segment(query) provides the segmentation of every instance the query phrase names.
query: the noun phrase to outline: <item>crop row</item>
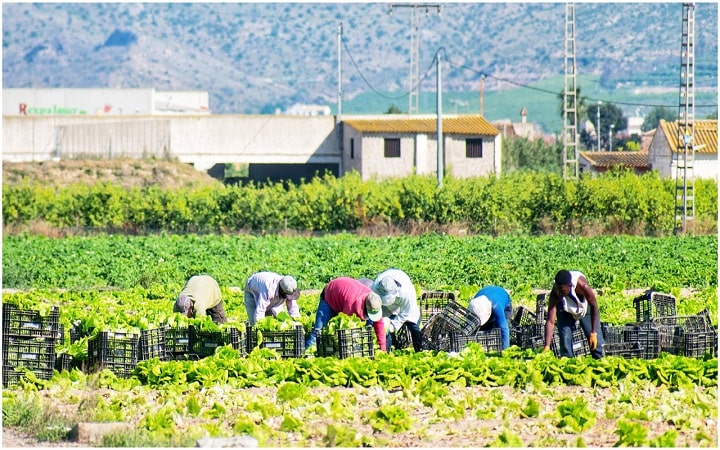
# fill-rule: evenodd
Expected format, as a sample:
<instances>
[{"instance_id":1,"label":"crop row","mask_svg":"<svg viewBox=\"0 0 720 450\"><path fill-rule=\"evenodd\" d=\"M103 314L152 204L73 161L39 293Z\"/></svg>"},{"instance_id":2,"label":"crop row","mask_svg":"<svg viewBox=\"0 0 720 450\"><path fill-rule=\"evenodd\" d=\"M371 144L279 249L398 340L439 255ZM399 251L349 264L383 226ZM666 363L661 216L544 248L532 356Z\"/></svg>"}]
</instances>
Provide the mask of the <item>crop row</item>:
<instances>
[{"instance_id":1,"label":"crop row","mask_svg":"<svg viewBox=\"0 0 720 450\"><path fill-rule=\"evenodd\" d=\"M456 288L460 286L497 284L514 291L550 288L556 270L565 268L583 271L593 287L607 291L653 287L657 289L718 287L717 235L650 238L627 236L606 236L587 238L568 236L508 236L496 238L485 236L457 237L435 234L412 237L373 238L342 234L317 237L300 237L236 235L159 235L145 236L102 235L56 239L26 235L3 237L3 288L54 288L83 289L176 286L178 290L190 275L206 272L216 278L221 286L244 286L245 279L255 271L268 270L296 276L301 290L320 289L332 278L339 276L373 277L390 266L405 270L419 289Z\"/></svg>"},{"instance_id":2,"label":"crop row","mask_svg":"<svg viewBox=\"0 0 720 450\"><path fill-rule=\"evenodd\" d=\"M599 232L665 235L672 233L674 226L675 184L652 173L638 176L630 172L618 172L566 181L556 174L526 172L509 174L498 178L492 176L461 179L446 178L441 190L432 176L415 176L379 181L362 181L357 172L338 178L328 175L300 185L275 184L186 188L173 190L154 187L126 189L113 184L77 185L61 188L27 184L3 185L3 225L20 225L42 220L53 227L76 227L112 230L187 232L202 232L283 230L328 231L353 230L372 224L399 224L410 221L443 225L459 224L467 227L470 232L488 234L564 232L568 233ZM711 232L717 229L717 183L712 180L697 180L695 184L695 216L700 229Z\"/></svg>"},{"instance_id":3,"label":"crop row","mask_svg":"<svg viewBox=\"0 0 720 450\"><path fill-rule=\"evenodd\" d=\"M257 351L242 359L227 346L205 360L163 363L153 359L141 363L134 378L118 379L108 370L88 375L77 371L57 373L51 381L29 380L22 390L3 390L4 422L36 402L51 411L61 405L84 421L123 421L131 424L134 432L107 436L103 446L136 446L140 435L143 443L166 443L187 447L200 437L248 434L264 446L281 447L330 446L349 447L372 446L446 446L448 442L496 447L635 446L714 446L717 435L717 359L702 360L666 355L654 361L607 358L600 360L581 358L559 360L547 353L535 355L511 349L499 357L488 357L473 345L455 357L427 352L379 354L375 360L326 358L279 360L271 358L272 350ZM184 436L188 439L178 444L176 436Z\"/></svg>"}]
</instances>

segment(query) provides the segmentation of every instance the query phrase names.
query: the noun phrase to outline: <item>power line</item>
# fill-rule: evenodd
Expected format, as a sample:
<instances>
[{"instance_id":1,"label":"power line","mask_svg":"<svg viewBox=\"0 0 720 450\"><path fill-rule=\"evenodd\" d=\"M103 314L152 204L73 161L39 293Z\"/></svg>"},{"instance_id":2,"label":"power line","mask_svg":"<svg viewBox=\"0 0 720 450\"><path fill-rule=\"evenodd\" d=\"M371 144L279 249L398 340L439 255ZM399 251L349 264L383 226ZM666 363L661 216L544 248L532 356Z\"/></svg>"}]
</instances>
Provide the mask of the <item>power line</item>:
<instances>
[{"instance_id":1,"label":"power line","mask_svg":"<svg viewBox=\"0 0 720 450\"><path fill-rule=\"evenodd\" d=\"M511 80L495 76L482 71L480 71L464 65L456 63L448 59L447 62L455 67L468 70L482 76L515 85L524 88L557 96L558 92L531 86ZM615 101L583 96L584 99L594 102L598 100L610 103L631 106L662 107L673 107L676 105L666 105L629 102ZM718 107L718 104L710 104L706 105L695 105L696 108L709 108Z\"/></svg>"},{"instance_id":2,"label":"power line","mask_svg":"<svg viewBox=\"0 0 720 450\"><path fill-rule=\"evenodd\" d=\"M390 100L397 100L405 98L410 95L410 90L401 96L395 97L387 96L379 91L369 82L356 63L344 39L343 40L342 45L348 55L353 66L367 86L376 94L381 97ZM418 80L416 86L411 86L411 90L418 88L420 84L427 79L434 66L437 56L437 52L420 79ZM444 51L444 47L440 49Z\"/></svg>"}]
</instances>

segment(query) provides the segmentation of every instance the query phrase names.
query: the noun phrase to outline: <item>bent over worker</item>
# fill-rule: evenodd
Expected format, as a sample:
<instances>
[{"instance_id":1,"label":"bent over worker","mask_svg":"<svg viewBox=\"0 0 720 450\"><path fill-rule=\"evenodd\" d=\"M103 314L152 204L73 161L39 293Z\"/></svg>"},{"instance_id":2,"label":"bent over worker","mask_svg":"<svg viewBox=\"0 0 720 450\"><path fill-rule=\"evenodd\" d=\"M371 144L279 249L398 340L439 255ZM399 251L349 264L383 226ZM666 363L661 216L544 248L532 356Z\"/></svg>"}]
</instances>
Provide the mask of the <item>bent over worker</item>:
<instances>
[{"instance_id":1,"label":"bent over worker","mask_svg":"<svg viewBox=\"0 0 720 450\"><path fill-rule=\"evenodd\" d=\"M544 351L549 349L552 341L556 318L559 338L560 356L565 357L574 357L573 344L573 333L578 322L588 340L592 357L598 359L604 356L603 348L604 340L600 325L600 315L595 294L583 273L577 271L559 270L556 275L554 284L548 299L548 308L545 329L545 340ZM589 308L589 317L587 314Z\"/></svg>"},{"instance_id":2,"label":"bent over worker","mask_svg":"<svg viewBox=\"0 0 720 450\"><path fill-rule=\"evenodd\" d=\"M341 312L349 316L356 316L373 326L381 350L386 352L386 340L384 324L382 317L382 304L379 296L373 292L370 288L354 278L346 277L339 277L328 282L321 293L314 326L306 341L306 349L315 345L317 336L330 320Z\"/></svg>"},{"instance_id":3,"label":"bent over worker","mask_svg":"<svg viewBox=\"0 0 720 450\"><path fill-rule=\"evenodd\" d=\"M225 323L227 320L225 311L219 286L216 280L208 275L196 275L189 278L177 298L174 307L174 312L180 312L188 317L202 317L209 315L214 323L218 324Z\"/></svg>"}]
</instances>

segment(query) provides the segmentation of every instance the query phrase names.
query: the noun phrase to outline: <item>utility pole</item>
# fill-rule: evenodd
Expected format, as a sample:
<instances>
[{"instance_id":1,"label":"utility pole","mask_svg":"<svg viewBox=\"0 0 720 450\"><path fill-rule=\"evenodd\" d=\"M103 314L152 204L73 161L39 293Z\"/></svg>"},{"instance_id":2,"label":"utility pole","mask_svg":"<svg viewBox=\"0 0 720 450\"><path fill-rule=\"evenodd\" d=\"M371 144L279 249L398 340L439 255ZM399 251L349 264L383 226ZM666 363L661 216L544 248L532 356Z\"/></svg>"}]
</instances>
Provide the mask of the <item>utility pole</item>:
<instances>
[{"instance_id":1,"label":"utility pole","mask_svg":"<svg viewBox=\"0 0 720 450\"><path fill-rule=\"evenodd\" d=\"M437 8L438 15L441 13L441 4L394 4L390 6L390 14L392 14L394 9L407 7L411 9L410 51L409 99L408 114L417 114L419 111L418 102L419 104L419 70L418 66L419 56L419 25L418 8L425 8L425 12L427 17L430 8Z\"/></svg>"},{"instance_id":2,"label":"utility pole","mask_svg":"<svg viewBox=\"0 0 720 450\"><path fill-rule=\"evenodd\" d=\"M442 120L442 87L441 64L442 58L440 53L438 51L437 58L437 176L438 188L442 188L444 165L443 167L444 156Z\"/></svg>"},{"instance_id":3,"label":"utility pole","mask_svg":"<svg viewBox=\"0 0 720 450\"><path fill-rule=\"evenodd\" d=\"M600 119L600 107L602 103L601 101L597 101L597 128L596 132L597 138L597 151L601 151L601 140Z\"/></svg>"},{"instance_id":4,"label":"utility pole","mask_svg":"<svg viewBox=\"0 0 720 450\"><path fill-rule=\"evenodd\" d=\"M679 94L679 106L676 148L674 155L676 173L675 228L675 233L685 233L687 229L687 222L694 219L694 174L693 176L695 151L694 140L694 78L695 56L694 52L695 20L695 3L683 3L682 8L681 63Z\"/></svg>"},{"instance_id":5,"label":"utility pole","mask_svg":"<svg viewBox=\"0 0 720 450\"><path fill-rule=\"evenodd\" d=\"M479 84L479 112L480 116L483 116L484 110L483 99L484 101L484 84L485 76L483 73L480 77Z\"/></svg>"},{"instance_id":6,"label":"utility pole","mask_svg":"<svg viewBox=\"0 0 720 450\"><path fill-rule=\"evenodd\" d=\"M609 129L608 136L609 140L608 138L609 144L608 151L612 151L612 135L615 125L613 124L611 124Z\"/></svg>"},{"instance_id":7,"label":"utility pole","mask_svg":"<svg viewBox=\"0 0 720 450\"><path fill-rule=\"evenodd\" d=\"M575 46L575 16L573 3L566 3L565 28L564 41L565 45L563 107L563 179L577 179L579 170L578 163L579 158L578 151L577 118L577 98L576 75Z\"/></svg>"},{"instance_id":8,"label":"utility pole","mask_svg":"<svg viewBox=\"0 0 720 450\"><path fill-rule=\"evenodd\" d=\"M336 122L340 123L342 119L342 93L343 95L342 86L342 22L338 23L337 38L337 51L338 71L337 90L338 88L337 97L337 117Z\"/></svg>"}]
</instances>

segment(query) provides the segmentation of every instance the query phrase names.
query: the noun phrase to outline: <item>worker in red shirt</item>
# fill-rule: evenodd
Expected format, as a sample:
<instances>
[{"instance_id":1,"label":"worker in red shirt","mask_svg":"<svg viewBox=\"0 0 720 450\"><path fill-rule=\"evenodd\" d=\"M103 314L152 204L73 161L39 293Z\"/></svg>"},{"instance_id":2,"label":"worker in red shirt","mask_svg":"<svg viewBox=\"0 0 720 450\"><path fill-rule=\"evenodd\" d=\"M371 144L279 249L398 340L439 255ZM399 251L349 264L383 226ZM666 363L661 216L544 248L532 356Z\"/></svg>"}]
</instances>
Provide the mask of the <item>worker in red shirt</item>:
<instances>
[{"instance_id":1,"label":"worker in red shirt","mask_svg":"<svg viewBox=\"0 0 720 450\"><path fill-rule=\"evenodd\" d=\"M326 326L330 320L341 312L349 316L356 316L373 326L381 350L386 352L386 337L384 323L382 319L382 303L380 297L369 287L356 279L348 277L339 277L330 281L321 292L314 327L306 341L306 349L316 345L317 334Z\"/></svg>"}]
</instances>

